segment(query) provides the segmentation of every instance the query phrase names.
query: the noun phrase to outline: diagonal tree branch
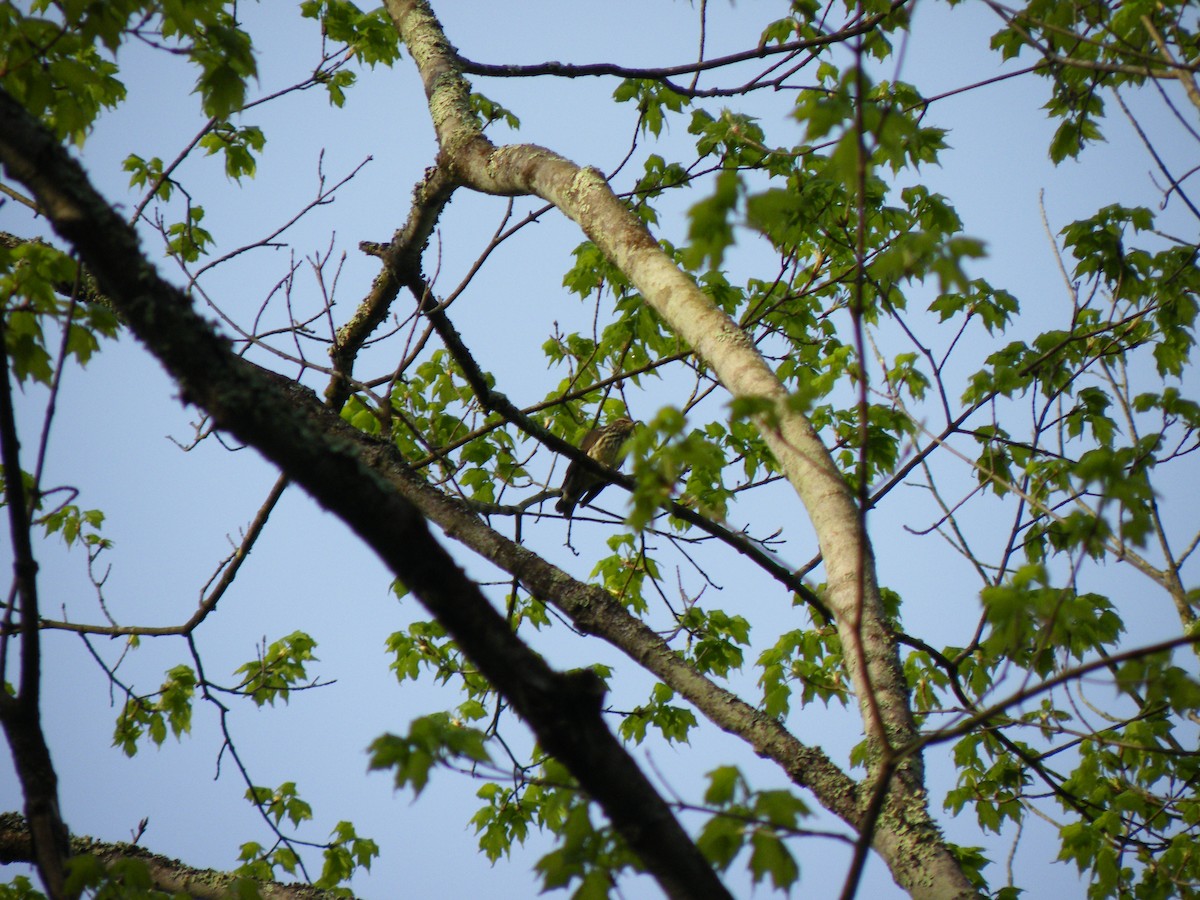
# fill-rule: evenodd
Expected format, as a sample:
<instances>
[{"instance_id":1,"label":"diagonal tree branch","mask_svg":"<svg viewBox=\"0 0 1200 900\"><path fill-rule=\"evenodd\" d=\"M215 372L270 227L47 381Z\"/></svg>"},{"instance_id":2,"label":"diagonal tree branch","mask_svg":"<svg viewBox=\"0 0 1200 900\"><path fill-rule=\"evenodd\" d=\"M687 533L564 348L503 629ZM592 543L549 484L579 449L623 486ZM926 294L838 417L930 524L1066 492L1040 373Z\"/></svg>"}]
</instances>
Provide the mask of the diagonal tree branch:
<instances>
[{"instance_id":1,"label":"diagonal tree branch","mask_svg":"<svg viewBox=\"0 0 1200 900\"><path fill-rule=\"evenodd\" d=\"M204 321L180 291L163 281L139 251L136 235L91 186L81 168L40 124L5 92L0 91L0 164L35 195L58 233L71 243L142 342L155 354L179 385L185 399L205 408L220 427L256 449L350 526L445 627L457 643L531 727L541 745L569 768L670 897L724 897L728 893L654 788L601 719L602 685L591 671L557 673L512 633L506 622L430 533L420 512L360 458L354 446L315 430L287 399L303 389L284 377L254 369L231 352L229 344Z\"/></svg>"},{"instance_id":2,"label":"diagonal tree branch","mask_svg":"<svg viewBox=\"0 0 1200 900\"><path fill-rule=\"evenodd\" d=\"M391 0L387 6L421 71L441 150L439 164L476 190L501 195L534 194L549 201L580 225L588 237L627 275L650 304L716 373L733 396L759 402L769 410L758 418L764 439L808 509L827 565L830 603L837 618L851 676L860 697L868 735L882 746L906 743L914 728L894 643L885 625L873 572L859 573L858 548L866 545L853 495L806 416L788 408L787 393L746 334L675 265L642 224L613 193L598 170L578 166L547 149L531 145L494 146L483 135L469 107L467 86L454 68L454 59L436 18L424 3ZM887 718L874 722L863 693L870 686L883 693L879 705L889 710ZM846 625L858 608L860 584L864 593L862 633ZM871 678L864 677L864 665L872 667Z\"/></svg>"},{"instance_id":3,"label":"diagonal tree branch","mask_svg":"<svg viewBox=\"0 0 1200 900\"><path fill-rule=\"evenodd\" d=\"M754 418L762 436L803 503L817 535L827 574L827 602L835 617L847 667L872 750L872 772L890 772L893 748L910 745L917 734L894 636L886 621L875 575L873 557L854 496L808 418L789 404L787 392L747 335L676 266L639 219L620 202L598 170L578 166L550 150L532 145L495 146L485 137L469 103L469 92L457 56L425 0L389 0L384 4L422 79L440 150L438 164L462 184L480 192L505 196L532 194L550 202L579 225L586 235L626 276L661 317L708 365L732 396L762 411ZM929 871L936 871L939 896L970 896L974 892L927 811L921 758L911 756L899 762L875 842L898 883L918 897L928 888Z\"/></svg>"}]
</instances>

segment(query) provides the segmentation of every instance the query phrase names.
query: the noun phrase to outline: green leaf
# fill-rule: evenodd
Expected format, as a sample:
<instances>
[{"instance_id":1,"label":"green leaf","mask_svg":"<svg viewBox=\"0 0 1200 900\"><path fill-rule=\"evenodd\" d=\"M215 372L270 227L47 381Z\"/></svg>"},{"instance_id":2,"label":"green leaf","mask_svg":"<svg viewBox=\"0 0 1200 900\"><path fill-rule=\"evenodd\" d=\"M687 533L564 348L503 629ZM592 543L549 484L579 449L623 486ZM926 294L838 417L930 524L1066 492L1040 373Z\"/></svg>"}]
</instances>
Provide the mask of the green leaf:
<instances>
[{"instance_id":1,"label":"green leaf","mask_svg":"<svg viewBox=\"0 0 1200 900\"><path fill-rule=\"evenodd\" d=\"M783 841L773 832L766 829L755 829L750 838L750 843L752 850L749 863L753 881L756 884L769 874L773 885L776 889L787 890L799 878L799 868Z\"/></svg>"},{"instance_id":2,"label":"green leaf","mask_svg":"<svg viewBox=\"0 0 1200 900\"><path fill-rule=\"evenodd\" d=\"M723 171L717 176L711 196L693 205L689 211L690 222L688 232L690 246L683 253L684 264L693 269L700 269L708 260L713 268L720 268L726 249L734 243L733 226L730 220L743 191L740 177L736 171Z\"/></svg>"},{"instance_id":3,"label":"green leaf","mask_svg":"<svg viewBox=\"0 0 1200 900\"><path fill-rule=\"evenodd\" d=\"M288 702L291 688L307 680L308 676L305 663L317 660L313 652L316 646L316 641L304 632L297 631L274 642L255 660L244 663L234 670L234 674L240 674L244 676L237 688L251 698L258 707L267 704L273 705L277 699Z\"/></svg>"},{"instance_id":4,"label":"green leaf","mask_svg":"<svg viewBox=\"0 0 1200 900\"><path fill-rule=\"evenodd\" d=\"M228 177L238 181L244 176L254 177L257 165L256 156L264 148L266 139L260 128L248 125L236 127L227 122L216 124L200 141L200 146L206 150L209 155L223 153L225 157L225 170Z\"/></svg>"},{"instance_id":5,"label":"green leaf","mask_svg":"<svg viewBox=\"0 0 1200 900\"><path fill-rule=\"evenodd\" d=\"M406 736L386 734L374 739L369 748L371 770L393 770L396 789L411 785L415 795L419 795L428 782L431 770L437 765L460 759L482 762L491 761L485 747L487 737L484 732L464 726L445 713L437 713L414 719Z\"/></svg>"}]
</instances>

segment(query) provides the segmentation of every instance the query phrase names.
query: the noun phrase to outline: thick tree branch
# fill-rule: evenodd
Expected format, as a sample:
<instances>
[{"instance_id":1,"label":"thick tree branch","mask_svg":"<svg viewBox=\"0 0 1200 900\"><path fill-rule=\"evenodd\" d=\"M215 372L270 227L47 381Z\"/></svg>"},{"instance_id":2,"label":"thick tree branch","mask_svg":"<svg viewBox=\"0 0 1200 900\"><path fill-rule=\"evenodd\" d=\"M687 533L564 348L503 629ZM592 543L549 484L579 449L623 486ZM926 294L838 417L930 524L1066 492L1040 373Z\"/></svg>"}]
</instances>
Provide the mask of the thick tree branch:
<instances>
[{"instance_id":1,"label":"thick tree branch","mask_svg":"<svg viewBox=\"0 0 1200 900\"><path fill-rule=\"evenodd\" d=\"M420 258L438 220L456 185L440 167L434 167L427 171L424 179L415 186L408 220L395 234L389 245L380 252L386 264L352 317L338 330L334 345L330 352L336 374L326 389L326 400L333 409L340 409L350 395L353 370L357 355L372 332L385 318L403 283L396 276L397 272L420 271Z\"/></svg>"},{"instance_id":2,"label":"thick tree branch","mask_svg":"<svg viewBox=\"0 0 1200 900\"><path fill-rule=\"evenodd\" d=\"M659 634L630 612L604 588L580 581L488 526L466 504L441 492L408 467L393 445L375 440L322 408L313 395L295 390L288 399L316 428L326 431L331 441L354 443L357 455L372 469L387 478L428 518L448 535L517 578L533 596L560 609L580 631L602 637L691 702L715 724L749 743L759 755L775 760L798 785L812 789L826 807L852 825L857 822L856 785L821 751L801 743L779 722L708 679L681 658Z\"/></svg>"},{"instance_id":3,"label":"thick tree branch","mask_svg":"<svg viewBox=\"0 0 1200 900\"><path fill-rule=\"evenodd\" d=\"M577 580L484 523L472 510L425 482L392 447L353 429L306 391L292 391L288 399L313 425L338 442L353 442L365 463L385 476L432 521L446 533L516 577L537 597L558 607L580 631L601 636L673 688L719 727L746 740L759 754L778 763L797 785L813 790L825 807L853 825L857 819L855 784L818 749L803 745L778 722L697 672L669 647L661 636L631 614L603 589ZM671 511L713 534L752 559L791 590L805 597L818 613L832 619L827 609L786 567L745 538L677 504ZM41 627L107 635L173 635L190 633L214 606L219 590L184 625L159 627L90 625L42 620ZM488 388L482 373L477 373L483 404L529 429L533 436L590 462L578 449L560 441ZM256 535L285 480L281 480L251 527L248 537ZM458 359L465 371L475 366L473 358ZM457 336L440 310L435 313L452 335ZM631 490L631 478L615 479ZM399 280L405 283L416 276L400 273ZM221 588L231 579L223 576Z\"/></svg>"},{"instance_id":4,"label":"thick tree branch","mask_svg":"<svg viewBox=\"0 0 1200 900\"><path fill-rule=\"evenodd\" d=\"M182 894L195 900L224 900L236 894L234 887L239 880L237 876L209 869L197 869L176 860L152 853L135 844L103 842L89 837L74 836L69 839L71 855L89 855L95 857L107 868L122 860L134 860L144 865L153 888L173 895ZM25 863L33 862L34 856L30 829L21 815L11 813L0 813L0 864ZM319 889L307 884L287 884L254 881L254 886L263 900L332 900L345 897L341 893Z\"/></svg>"},{"instance_id":5,"label":"thick tree branch","mask_svg":"<svg viewBox=\"0 0 1200 900\"><path fill-rule=\"evenodd\" d=\"M0 309L0 417L0 458L5 476L5 498L13 557L14 590L9 593L9 605L5 611L5 625L15 610L19 616L19 676L14 697L0 688L0 718L25 800L25 811L29 821L34 861L51 900L65 896L65 864L68 856L67 831L59 806L56 774L40 720L41 655L37 577L38 566L32 551L30 516L34 501L26 494L12 396L6 323L7 310ZM0 685L7 681L9 638L0 636Z\"/></svg>"},{"instance_id":6,"label":"thick tree branch","mask_svg":"<svg viewBox=\"0 0 1200 900\"><path fill-rule=\"evenodd\" d=\"M490 387L484 372L472 355L443 308L437 303L419 269L420 258L397 252L395 243L383 254L393 280L407 286L412 292L445 346L462 371L463 376L483 407L498 414L553 451L578 464L594 475L631 491L636 487L633 479L600 465L581 450L546 429L534 418L511 402L508 397ZM834 620L833 614L823 601L796 575L772 556L753 544L745 535L737 533L678 503L671 502L670 513L718 539L750 559L804 600L826 623Z\"/></svg>"},{"instance_id":7,"label":"thick tree branch","mask_svg":"<svg viewBox=\"0 0 1200 900\"><path fill-rule=\"evenodd\" d=\"M854 497L808 418L788 404L788 393L747 335L680 270L635 215L622 204L597 170L578 166L546 148L529 145L494 146L484 135L469 103L469 92L456 55L425 0L387 0L385 5L422 78L440 149L439 164L463 184L481 192L507 196L533 194L558 206L625 275L676 334L693 347L734 398L750 401L764 412L755 418L765 441L803 503L816 532L827 572L827 601L836 618L848 673L855 690L867 735L880 759L895 747L909 745L917 734L894 637L884 616L875 576L873 558ZM928 886L929 871L935 871L940 896L970 896L971 887L926 810L921 759L910 757L902 763L889 801L905 811L889 830L886 813L877 842L899 884L919 896Z\"/></svg>"},{"instance_id":8,"label":"thick tree branch","mask_svg":"<svg viewBox=\"0 0 1200 900\"><path fill-rule=\"evenodd\" d=\"M541 745L566 765L671 897L722 897L727 892L667 806L600 717L602 686L592 673L558 674L513 634L504 619L433 538L418 510L360 459L353 445L324 436L292 409L288 396L303 389L284 378L249 368L195 311L182 293L162 280L139 252L136 235L90 186L82 170L55 140L6 93L0 91L0 159L9 175L27 186L42 205L56 230L73 245L104 291L123 312L133 332L156 355L181 388L185 398L207 409L218 426L254 447L327 508L342 518L412 591L534 731Z\"/></svg>"},{"instance_id":9,"label":"thick tree branch","mask_svg":"<svg viewBox=\"0 0 1200 900\"><path fill-rule=\"evenodd\" d=\"M828 575L830 604L839 620L851 677L860 692L870 686L883 693L879 706L889 709L886 721L871 721L869 704L860 696L869 738L893 745L907 742L913 730L893 640L885 627L873 572L859 573L859 548L866 544L852 493L806 416L788 408L786 391L748 338L666 255L640 221L616 197L598 171L580 167L545 148L528 145L493 146L483 135L470 109L466 84L455 72L452 54L437 22L424 3L391 1L387 7L420 67L442 152L442 163L475 190L502 195L534 194L551 202L580 225L589 238L628 275L646 299L711 368L733 396L758 401L771 410L759 418L763 437L805 504L820 541ZM861 584L864 592L862 633L843 625L857 609ZM871 679L863 678L862 662L873 667Z\"/></svg>"}]
</instances>

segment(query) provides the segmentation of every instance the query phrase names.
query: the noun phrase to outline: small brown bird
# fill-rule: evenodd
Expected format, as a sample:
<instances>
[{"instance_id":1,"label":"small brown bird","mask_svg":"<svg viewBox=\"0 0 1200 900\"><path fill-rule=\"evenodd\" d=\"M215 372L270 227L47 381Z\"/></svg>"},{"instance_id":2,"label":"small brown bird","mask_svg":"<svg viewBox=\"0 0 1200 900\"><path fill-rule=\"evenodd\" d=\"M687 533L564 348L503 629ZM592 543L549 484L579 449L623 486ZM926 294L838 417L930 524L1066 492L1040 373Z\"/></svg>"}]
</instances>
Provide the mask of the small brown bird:
<instances>
[{"instance_id":1,"label":"small brown bird","mask_svg":"<svg viewBox=\"0 0 1200 900\"><path fill-rule=\"evenodd\" d=\"M612 468L618 465L618 452L633 430L636 424L628 418L619 418L603 427L591 430L583 438L580 448L588 457L606 467ZM559 500L556 504L556 510L570 520L577 504L588 505L609 483L586 469L575 460L568 465Z\"/></svg>"}]
</instances>

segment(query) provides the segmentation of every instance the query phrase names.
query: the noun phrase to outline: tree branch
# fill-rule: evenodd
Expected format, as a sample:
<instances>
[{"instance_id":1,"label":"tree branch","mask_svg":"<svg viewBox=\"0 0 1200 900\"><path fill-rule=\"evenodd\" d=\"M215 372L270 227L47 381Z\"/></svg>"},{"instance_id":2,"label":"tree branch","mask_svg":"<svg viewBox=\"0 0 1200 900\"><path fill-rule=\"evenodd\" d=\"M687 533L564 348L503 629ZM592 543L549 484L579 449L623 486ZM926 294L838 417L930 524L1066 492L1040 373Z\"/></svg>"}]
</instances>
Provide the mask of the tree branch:
<instances>
[{"instance_id":1,"label":"tree branch","mask_svg":"<svg viewBox=\"0 0 1200 900\"><path fill-rule=\"evenodd\" d=\"M500 77L556 76L570 78L593 76L609 76L663 81L675 92L685 96L707 95L712 92L702 91L667 82L671 76L694 74L756 59L764 59L780 55L789 55L847 41L852 38L872 31L911 0L893 0L887 12L872 15L825 35L771 45L763 44L755 49L731 54L725 56L667 67L631 67L608 63L586 64L566 64L554 61L527 65L494 65L476 62L464 58L452 49L460 72L467 74Z\"/></svg>"},{"instance_id":2,"label":"tree branch","mask_svg":"<svg viewBox=\"0 0 1200 900\"><path fill-rule=\"evenodd\" d=\"M87 855L95 857L107 868L119 861L134 860L144 865L153 888L174 895L182 894L194 900L223 900L236 894L235 885L241 880L236 876L210 869L196 869L179 861L155 854L135 844L106 842L83 836L72 836L69 843L71 855ZM0 813L0 864L29 863L35 859L29 826L18 813ZM261 900L333 900L345 897L344 893L320 889L306 884L289 884L253 881Z\"/></svg>"},{"instance_id":3,"label":"tree branch","mask_svg":"<svg viewBox=\"0 0 1200 900\"><path fill-rule=\"evenodd\" d=\"M19 680L14 697L0 689L0 721L7 739L24 796L34 859L45 887L53 900L65 896L65 863L69 854L66 828L58 802L57 778L40 720L40 669L41 663L37 579L38 566L33 554L30 534L32 501L26 494L12 399L7 329L7 310L0 309L0 354L4 366L0 378L0 462L3 466L5 490L13 555L14 588L5 617L6 624L15 607L19 612ZM0 635L0 685L6 681L8 638Z\"/></svg>"},{"instance_id":4,"label":"tree branch","mask_svg":"<svg viewBox=\"0 0 1200 900\"><path fill-rule=\"evenodd\" d=\"M50 134L8 95L0 90L0 163L37 197L57 231L74 246L102 288L124 314L133 332L155 354L179 385L185 398L209 411L217 425L256 449L351 527L444 626L457 643L530 726L543 747L562 761L601 808L670 897L720 897L729 895L669 808L601 718L602 685L591 671L557 673L510 631L507 623L431 535L420 512L363 461L348 442L335 440L313 429L287 400L304 389L283 377L247 366L197 313L183 294L162 280L139 252L136 235L93 189L82 170Z\"/></svg>"},{"instance_id":5,"label":"tree branch","mask_svg":"<svg viewBox=\"0 0 1200 900\"><path fill-rule=\"evenodd\" d=\"M895 640L885 617L874 570L873 557L852 492L808 418L788 404L788 393L746 334L679 269L637 217L616 197L599 171L578 166L550 150L532 145L493 146L473 113L457 56L425 0L387 0L385 7L419 70L440 148L438 163L460 183L480 192L505 196L533 194L556 205L617 266L676 334L694 349L735 399L747 400L763 412L754 418L762 436L803 503L817 535L827 572L827 603L833 612L868 739L876 750L909 744L917 734ZM920 896L932 868L941 896L971 896L974 892L927 811L921 761L909 756L902 763L888 800L896 819L885 810L876 843L900 885Z\"/></svg>"}]
</instances>

